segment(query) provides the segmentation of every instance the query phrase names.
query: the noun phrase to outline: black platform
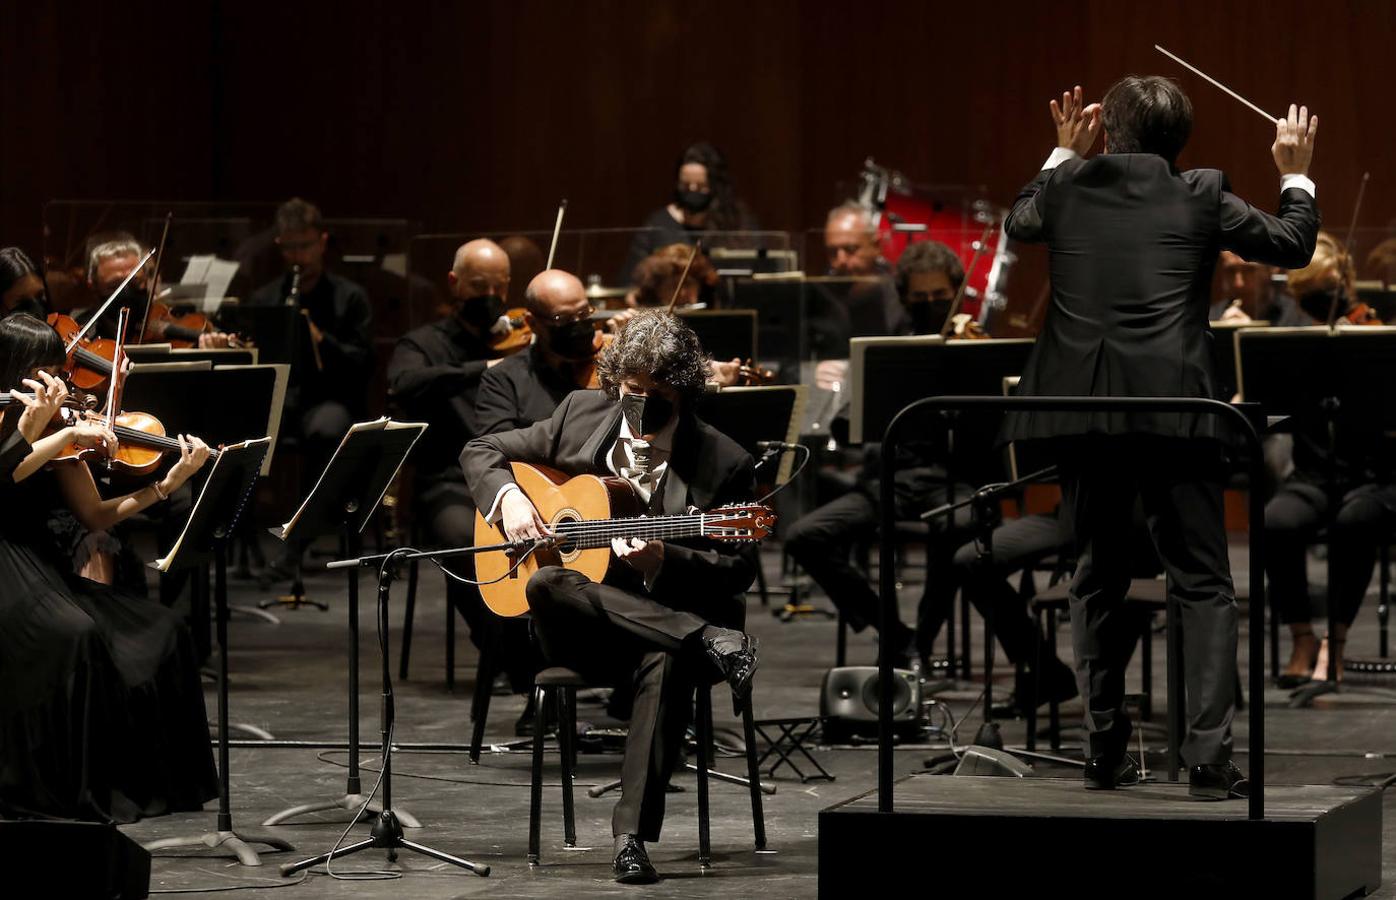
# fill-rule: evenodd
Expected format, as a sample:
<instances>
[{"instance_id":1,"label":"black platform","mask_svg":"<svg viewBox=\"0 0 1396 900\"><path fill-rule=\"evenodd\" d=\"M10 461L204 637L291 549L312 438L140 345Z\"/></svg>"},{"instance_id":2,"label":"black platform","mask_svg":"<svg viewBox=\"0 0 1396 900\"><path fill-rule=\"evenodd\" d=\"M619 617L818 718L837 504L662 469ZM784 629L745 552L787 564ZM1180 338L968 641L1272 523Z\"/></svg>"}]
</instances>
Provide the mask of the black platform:
<instances>
[{"instance_id":1,"label":"black platform","mask_svg":"<svg viewBox=\"0 0 1396 900\"><path fill-rule=\"evenodd\" d=\"M915 882L943 896L1001 897L1012 891L1032 891L1034 896L1123 897L1205 897L1340 898L1365 895L1378 888L1381 878L1381 795L1373 789L1315 785L1266 785L1266 820L1249 822L1243 801L1205 802L1188 799L1185 783L1151 783L1112 792L1085 792L1079 779L939 776L911 776L896 783L893 813L879 813L875 791L822 810L819 816L819 896L829 898L855 897L876 883L871 867L902 871L900 863L916 859ZM947 895L946 890L976 892Z\"/></svg>"}]
</instances>

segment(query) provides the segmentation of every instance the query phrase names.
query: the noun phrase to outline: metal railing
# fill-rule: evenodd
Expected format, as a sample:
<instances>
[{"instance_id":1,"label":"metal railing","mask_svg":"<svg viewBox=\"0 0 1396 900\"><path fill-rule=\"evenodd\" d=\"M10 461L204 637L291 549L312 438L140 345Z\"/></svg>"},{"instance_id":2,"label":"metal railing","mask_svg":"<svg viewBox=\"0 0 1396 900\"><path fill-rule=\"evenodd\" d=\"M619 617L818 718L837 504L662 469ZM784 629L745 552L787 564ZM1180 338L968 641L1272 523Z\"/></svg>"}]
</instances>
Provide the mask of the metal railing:
<instances>
[{"instance_id":1,"label":"metal railing","mask_svg":"<svg viewBox=\"0 0 1396 900\"><path fill-rule=\"evenodd\" d=\"M1265 593L1263 545L1264 499L1258 487L1265 482L1260 437L1252 421L1240 407L1212 399L1155 397L1045 397L937 396L916 401L900 410L885 429L881 450L881 533L892 534L894 518L894 479L899 441L915 411L956 411L973 410L1125 413L1130 412L1201 413L1232 419L1249 449L1250 488L1248 506L1250 600L1249 604L1249 819L1264 819L1264 707ZM878 811L893 812L893 687L891 654L881 652L879 663L879 695ZM897 614L895 542L886 539L880 543L880 589L882 634Z\"/></svg>"}]
</instances>

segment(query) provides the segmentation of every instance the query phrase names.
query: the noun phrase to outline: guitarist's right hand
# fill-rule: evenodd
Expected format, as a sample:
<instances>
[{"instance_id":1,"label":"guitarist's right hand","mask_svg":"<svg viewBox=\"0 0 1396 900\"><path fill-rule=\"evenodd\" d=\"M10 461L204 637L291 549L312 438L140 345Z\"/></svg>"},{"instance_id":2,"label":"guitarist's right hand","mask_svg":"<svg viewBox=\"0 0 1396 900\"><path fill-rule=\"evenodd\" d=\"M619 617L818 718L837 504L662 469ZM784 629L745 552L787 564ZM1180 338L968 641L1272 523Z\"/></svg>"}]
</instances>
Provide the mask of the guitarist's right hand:
<instances>
[{"instance_id":1,"label":"guitarist's right hand","mask_svg":"<svg viewBox=\"0 0 1396 900\"><path fill-rule=\"evenodd\" d=\"M541 539L550 533L547 524L541 517L533 504L520 488L506 491L501 500L501 516L505 535L509 541Z\"/></svg>"}]
</instances>

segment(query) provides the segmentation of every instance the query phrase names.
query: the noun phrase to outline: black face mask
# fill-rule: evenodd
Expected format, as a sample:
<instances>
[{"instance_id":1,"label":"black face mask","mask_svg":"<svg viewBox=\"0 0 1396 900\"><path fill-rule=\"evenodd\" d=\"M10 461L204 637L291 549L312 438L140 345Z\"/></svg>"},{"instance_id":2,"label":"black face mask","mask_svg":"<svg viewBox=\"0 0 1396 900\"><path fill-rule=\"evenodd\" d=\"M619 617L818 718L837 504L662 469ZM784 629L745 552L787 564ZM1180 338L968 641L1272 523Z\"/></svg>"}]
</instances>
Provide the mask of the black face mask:
<instances>
[{"instance_id":1,"label":"black face mask","mask_svg":"<svg viewBox=\"0 0 1396 900\"><path fill-rule=\"evenodd\" d=\"M938 334L943 326L951 304L947 301L928 301L911 303L906 307L913 333L919 335Z\"/></svg>"},{"instance_id":2,"label":"black face mask","mask_svg":"<svg viewBox=\"0 0 1396 900\"><path fill-rule=\"evenodd\" d=\"M674 194L675 203L687 213L700 213L708 209L712 202L713 196L710 192L692 191L677 187Z\"/></svg>"},{"instance_id":3,"label":"black face mask","mask_svg":"<svg viewBox=\"0 0 1396 900\"><path fill-rule=\"evenodd\" d=\"M593 357L595 346L595 329L588 319L559 326L553 326L548 329L549 336L548 349L561 358L571 360L584 360Z\"/></svg>"},{"instance_id":4,"label":"black face mask","mask_svg":"<svg viewBox=\"0 0 1396 900\"><path fill-rule=\"evenodd\" d=\"M620 398L621 411L634 437L656 434L667 424L674 414L675 408L673 402L660 395L623 394Z\"/></svg>"},{"instance_id":5,"label":"black face mask","mask_svg":"<svg viewBox=\"0 0 1396 900\"><path fill-rule=\"evenodd\" d=\"M462 301L458 314L461 320L481 331L489 331L504 313L504 301L500 297L493 295L479 295Z\"/></svg>"},{"instance_id":6,"label":"black face mask","mask_svg":"<svg viewBox=\"0 0 1396 900\"><path fill-rule=\"evenodd\" d=\"M1339 287L1329 290L1322 290L1309 292L1300 296L1297 301L1301 309L1319 323L1328 323L1330 314L1336 318L1341 317L1346 311L1348 305L1345 301L1344 293Z\"/></svg>"},{"instance_id":7,"label":"black face mask","mask_svg":"<svg viewBox=\"0 0 1396 900\"><path fill-rule=\"evenodd\" d=\"M139 321L144 315L148 300L148 291L132 282L119 292L109 311L113 321L116 320L116 312L123 307L129 308L133 319ZM102 295L98 302L105 301L106 297Z\"/></svg>"}]
</instances>

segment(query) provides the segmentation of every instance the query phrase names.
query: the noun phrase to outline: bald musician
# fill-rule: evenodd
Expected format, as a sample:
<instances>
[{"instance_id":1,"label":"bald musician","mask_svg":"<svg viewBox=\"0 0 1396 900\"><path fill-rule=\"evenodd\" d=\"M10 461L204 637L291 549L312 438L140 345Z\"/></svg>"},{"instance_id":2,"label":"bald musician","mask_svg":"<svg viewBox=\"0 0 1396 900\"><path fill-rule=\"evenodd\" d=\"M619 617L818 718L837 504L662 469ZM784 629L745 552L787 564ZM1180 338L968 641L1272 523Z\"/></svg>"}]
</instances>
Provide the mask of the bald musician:
<instances>
[{"instance_id":1,"label":"bald musician","mask_svg":"<svg viewBox=\"0 0 1396 900\"><path fill-rule=\"evenodd\" d=\"M388 369L389 396L393 409L407 418L430 424L412 456L414 501L417 518L425 524L432 542L443 547L467 546L473 542L474 506L457 459L462 446L482 433L475 411L476 393L487 370L504 361L495 357L489 341L500 322L511 279L511 260L500 246L487 239L475 239L458 247L447 279L451 309L446 317L408 332L396 344ZM505 632L522 629L522 623L501 621L485 610L477 587L447 577L447 599L469 624L472 642L483 652L495 652L515 691L526 692L531 685L526 629L512 636ZM473 561L464 555L448 562L453 572L473 579Z\"/></svg>"}]
</instances>

